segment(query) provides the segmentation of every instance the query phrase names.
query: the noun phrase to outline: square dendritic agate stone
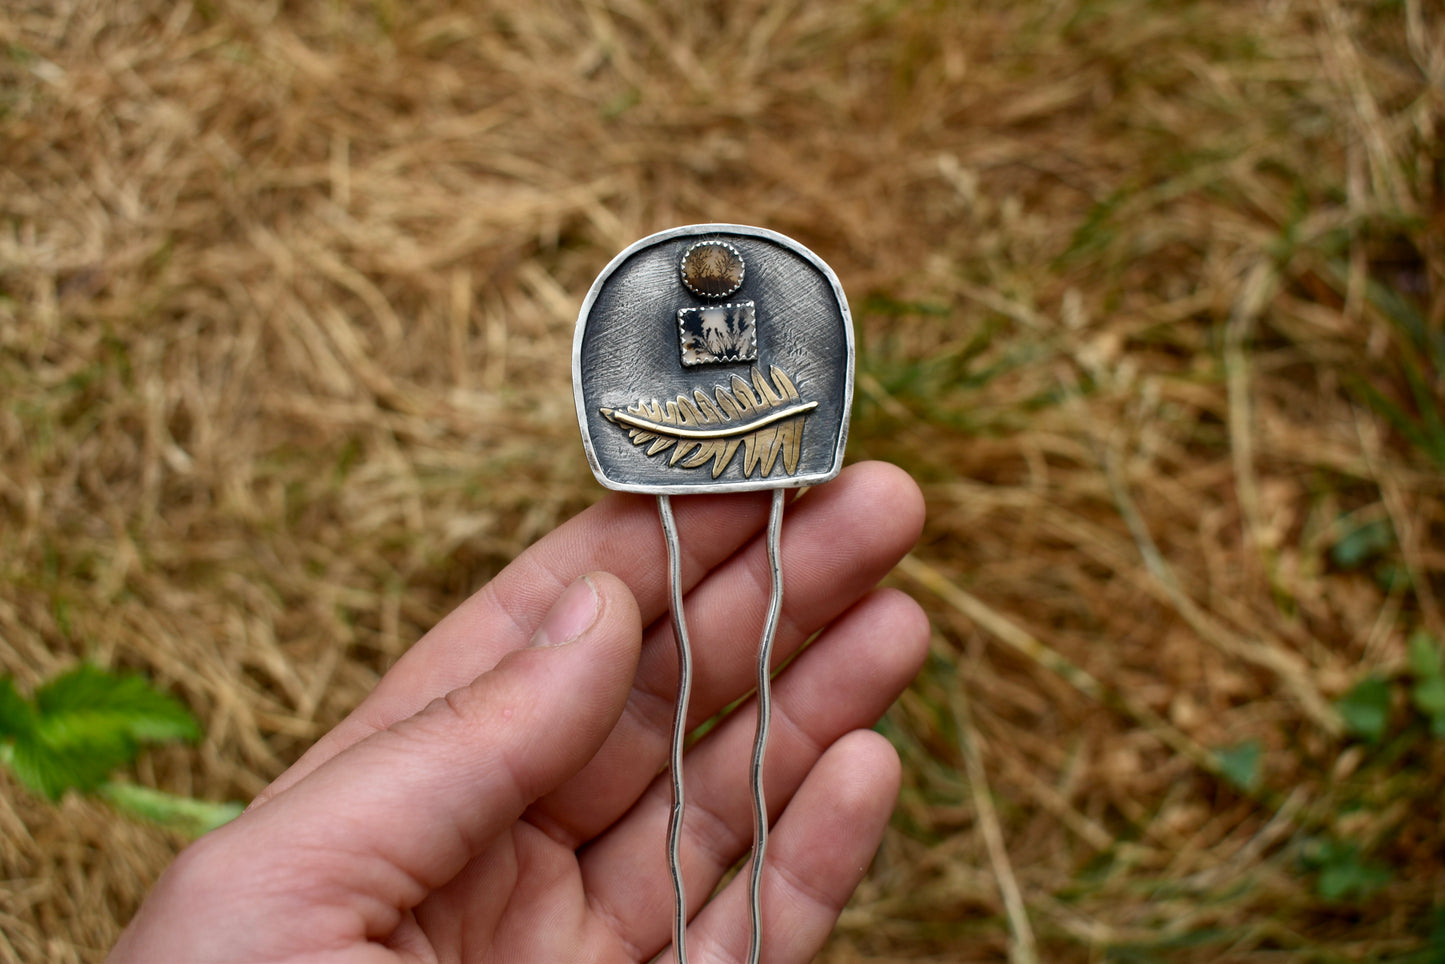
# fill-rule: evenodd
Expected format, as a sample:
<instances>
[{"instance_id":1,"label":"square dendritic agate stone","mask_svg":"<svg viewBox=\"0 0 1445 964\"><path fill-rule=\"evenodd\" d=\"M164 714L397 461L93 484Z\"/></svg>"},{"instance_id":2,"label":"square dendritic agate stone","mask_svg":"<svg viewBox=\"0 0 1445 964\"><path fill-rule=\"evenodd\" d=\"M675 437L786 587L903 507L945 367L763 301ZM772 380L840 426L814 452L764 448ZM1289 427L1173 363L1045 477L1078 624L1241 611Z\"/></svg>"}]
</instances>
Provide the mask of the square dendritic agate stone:
<instances>
[{"instance_id":1,"label":"square dendritic agate stone","mask_svg":"<svg viewBox=\"0 0 1445 964\"><path fill-rule=\"evenodd\" d=\"M733 304L711 305L678 309L682 361L685 366L757 360L756 309L752 301Z\"/></svg>"}]
</instances>

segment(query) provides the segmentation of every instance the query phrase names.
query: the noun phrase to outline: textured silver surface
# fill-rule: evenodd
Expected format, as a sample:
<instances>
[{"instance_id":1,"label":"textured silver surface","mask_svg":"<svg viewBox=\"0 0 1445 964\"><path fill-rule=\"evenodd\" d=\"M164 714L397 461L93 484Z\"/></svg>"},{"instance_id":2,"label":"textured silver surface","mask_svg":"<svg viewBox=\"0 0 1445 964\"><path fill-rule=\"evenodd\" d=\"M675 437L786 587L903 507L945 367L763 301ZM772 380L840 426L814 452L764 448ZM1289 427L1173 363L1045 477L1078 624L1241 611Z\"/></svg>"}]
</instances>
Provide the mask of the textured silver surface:
<instances>
[{"instance_id":1,"label":"textured silver surface","mask_svg":"<svg viewBox=\"0 0 1445 964\"><path fill-rule=\"evenodd\" d=\"M853 388L853 332L845 297L833 271L807 248L776 232L741 225L711 224L677 228L644 238L619 254L596 279L580 311L573 347L574 394L589 464L602 485L615 489L653 494L738 491L817 484L834 477L841 468ZM754 368L768 377L774 368L784 371L804 402L817 403L804 417L795 470L746 474L744 458L732 459L715 479L710 468L689 468L645 442L637 445L627 430L601 413L649 402L674 403L678 397L716 399L716 389L735 385L735 376L750 384ZM742 285L728 296L730 303L751 302L755 305L756 359L684 365L679 338L679 310L717 305L715 301L690 291L680 278L679 265L686 248L700 240L721 240L736 249L747 263Z\"/></svg>"}]
</instances>

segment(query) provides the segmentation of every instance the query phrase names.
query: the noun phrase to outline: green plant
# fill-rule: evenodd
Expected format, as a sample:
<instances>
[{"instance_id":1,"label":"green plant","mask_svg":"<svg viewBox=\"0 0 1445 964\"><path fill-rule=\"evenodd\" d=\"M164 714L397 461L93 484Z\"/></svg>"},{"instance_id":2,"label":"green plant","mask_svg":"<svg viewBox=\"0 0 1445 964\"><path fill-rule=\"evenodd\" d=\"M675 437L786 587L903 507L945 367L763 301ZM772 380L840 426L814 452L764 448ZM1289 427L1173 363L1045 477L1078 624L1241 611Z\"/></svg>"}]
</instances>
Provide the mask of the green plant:
<instances>
[{"instance_id":1,"label":"green plant","mask_svg":"<svg viewBox=\"0 0 1445 964\"><path fill-rule=\"evenodd\" d=\"M1389 684L1385 679L1371 675L1358 683L1338 701L1337 706L1350 733L1370 743L1378 743L1386 734L1390 718L1391 700Z\"/></svg>"},{"instance_id":2,"label":"green plant","mask_svg":"<svg viewBox=\"0 0 1445 964\"><path fill-rule=\"evenodd\" d=\"M1259 788L1261 781L1261 768L1263 752L1263 745L1259 740L1251 739L1239 744L1215 750L1215 755L1223 775L1237 788L1245 792L1252 792Z\"/></svg>"},{"instance_id":3,"label":"green plant","mask_svg":"<svg viewBox=\"0 0 1445 964\"><path fill-rule=\"evenodd\" d=\"M45 682L27 699L19 693L11 677L0 677L0 760L26 788L54 802L68 790L97 794L127 814L197 835L229 821L240 812L240 804L200 801L109 779L114 771L131 763L144 745L197 739L201 731L196 720L184 706L137 675L117 675L84 663Z\"/></svg>"},{"instance_id":4,"label":"green plant","mask_svg":"<svg viewBox=\"0 0 1445 964\"><path fill-rule=\"evenodd\" d=\"M1445 656L1438 641L1422 628L1413 633L1408 642L1408 656L1409 702L1425 721L1431 737L1445 739ZM1378 744L1388 732L1392 705L1392 681L1376 675L1370 675L1360 681L1336 702L1348 731L1354 736L1372 744Z\"/></svg>"},{"instance_id":5,"label":"green plant","mask_svg":"<svg viewBox=\"0 0 1445 964\"><path fill-rule=\"evenodd\" d=\"M1411 690L1411 700L1416 709L1429 720L1429 726L1432 736L1445 739L1445 661L1439 644L1427 631L1419 630L1412 635L1408 644L1408 654L1410 670L1414 681Z\"/></svg>"},{"instance_id":6,"label":"green plant","mask_svg":"<svg viewBox=\"0 0 1445 964\"><path fill-rule=\"evenodd\" d=\"M1352 898L1366 899L1389 884L1394 876L1389 866L1366 858L1357 843L1326 839L1314 842L1305 852L1304 862L1318 873L1316 884L1317 894L1326 901L1337 902Z\"/></svg>"}]
</instances>

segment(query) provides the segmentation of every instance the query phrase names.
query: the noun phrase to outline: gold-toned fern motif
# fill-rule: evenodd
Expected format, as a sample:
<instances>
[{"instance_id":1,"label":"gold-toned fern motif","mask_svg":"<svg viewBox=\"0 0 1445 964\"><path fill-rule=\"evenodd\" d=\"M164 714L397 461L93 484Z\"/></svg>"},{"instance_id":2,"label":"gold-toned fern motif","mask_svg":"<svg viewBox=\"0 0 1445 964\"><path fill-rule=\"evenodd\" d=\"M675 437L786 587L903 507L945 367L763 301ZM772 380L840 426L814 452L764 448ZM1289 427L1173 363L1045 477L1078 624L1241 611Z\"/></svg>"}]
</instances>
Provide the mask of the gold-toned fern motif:
<instances>
[{"instance_id":1,"label":"gold-toned fern motif","mask_svg":"<svg viewBox=\"0 0 1445 964\"><path fill-rule=\"evenodd\" d=\"M711 397L701 388L664 402L641 400L624 410L600 409L602 415L627 430L634 445L650 444L646 454L651 457L672 448L669 464L696 469L712 461L712 476L717 479L742 445L744 474L748 478L759 467L763 478L771 474L780 456L786 474L796 474L806 413L818 407L816 401L802 401L793 382L780 368L772 366L770 379L754 366L750 382L734 375L730 387L716 386Z\"/></svg>"}]
</instances>

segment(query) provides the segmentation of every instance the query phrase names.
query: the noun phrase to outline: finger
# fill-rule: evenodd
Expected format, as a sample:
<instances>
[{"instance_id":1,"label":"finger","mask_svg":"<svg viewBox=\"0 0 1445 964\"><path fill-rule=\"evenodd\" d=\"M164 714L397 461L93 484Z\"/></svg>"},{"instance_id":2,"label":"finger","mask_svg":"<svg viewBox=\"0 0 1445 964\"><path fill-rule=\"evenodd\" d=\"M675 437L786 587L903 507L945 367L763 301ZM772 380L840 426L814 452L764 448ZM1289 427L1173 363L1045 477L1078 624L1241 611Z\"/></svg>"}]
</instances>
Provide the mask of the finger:
<instances>
[{"instance_id":1,"label":"finger","mask_svg":"<svg viewBox=\"0 0 1445 964\"><path fill-rule=\"evenodd\" d=\"M546 616L528 648L511 653L493 669L408 718L348 748L299 783L202 841L203 851L224 864L228 892L256 898L216 904L234 909L232 918L204 922L213 931L198 939L247 938L235 946L256 949L255 929L273 914L289 922L278 934L315 936L320 931L338 946L390 934L407 912L512 826L530 802L578 769L600 745L623 706L637 658L640 628L636 605L624 584L607 574L598 574L575 582ZM296 914L317 914L316 921L296 921ZM237 879L259 882L250 889Z\"/></svg>"},{"instance_id":2,"label":"finger","mask_svg":"<svg viewBox=\"0 0 1445 964\"><path fill-rule=\"evenodd\" d=\"M884 737L868 731L857 731L840 740L822 757L788 805L771 836L761 882L763 957L772 964L812 961L829 937L841 912L862 879L879 846L898 793L901 767L896 753ZM689 959L697 964L746 960L750 937L748 902L749 872L746 866L689 925L687 934Z\"/></svg>"},{"instance_id":3,"label":"finger","mask_svg":"<svg viewBox=\"0 0 1445 964\"><path fill-rule=\"evenodd\" d=\"M916 541L924 517L921 495L907 474L879 463L854 476L847 488L824 487L810 492L787 510L782 538L783 605L774 652L775 665L783 663L821 627L836 618L876 585ZM634 689L618 727L588 767L529 811L529 818L569 847L578 847L622 816L646 789L668 757L676 692L677 657L670 620L660 620L648 629ZM771 586L767 553L761 537L718 568L688 595L684 604L695 662L689 727L699 724L754 687L758 644Z\"/></svg>"},{"instance_id":4,"label":"finger","mask_svg":"<svg viewBox=\"0 0 1445 964\"><path fill-rule=\"evenodd\" d=\"M775 680L772 725L765 763L765 795L771 813L778 814L813 768L823 750L848 732L871 725L915 675L927 652L928 623L917 603L902 593L886 589L869 596L829 630ZM682 868L691 911L695 911L752 843L752 800L748 777L755 726L756 702L750 701L727 719L687 754L684 764L686 810L681 848ZM582 852L583 877L593 906L612 922L622 940L648 958L667 942L673 897L663 845L672 804L669 778L658 778L626 818Z\"/></svg>"},{"instance_id":5,"label":"finger","mask_svg":"<svg viewBox=\"0 0 1445 964\"><path fill-rule=\"evenodd\" d=\"M665 612L667 595L665 548L654 498L614 493L542 538L442 620L402 656L361 704L323 737L256 799L264 800L288 788L353 743L415 713L436 697L468 683L510 652L523 646L562 591L579 576L590 571L617 571L638 602L644 625ZM684 564L684 584L690 585L749 540L766 523L768 510L764 493L677 500L678 528L689 535L691 554ZM710 534L706 540L690 537L700 531Z\"/></svg>"}]
</instances>

